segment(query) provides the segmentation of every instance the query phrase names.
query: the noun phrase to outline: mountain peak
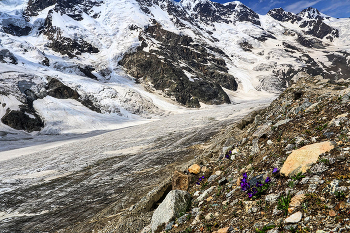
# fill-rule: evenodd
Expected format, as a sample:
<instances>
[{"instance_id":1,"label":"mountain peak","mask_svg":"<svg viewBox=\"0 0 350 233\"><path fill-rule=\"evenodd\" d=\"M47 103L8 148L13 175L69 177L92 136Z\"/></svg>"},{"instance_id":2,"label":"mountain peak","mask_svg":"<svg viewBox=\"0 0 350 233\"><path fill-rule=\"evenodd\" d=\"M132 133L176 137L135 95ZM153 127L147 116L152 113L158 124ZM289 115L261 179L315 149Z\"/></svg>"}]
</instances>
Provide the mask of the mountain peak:
<instances>
[{"instance_id":1,"label":"mountain peak","mask_svg":"<svg viewBox=\"0 0 350 233\"><path fill-rule=\"evenodd\" d=\"M284 22L289 21L293 23L300 20L300 17L293 13L285 11L283 8L275 8L271 10L266 14L279 21L280 21Z\"/></svg>"},{"instance_id":2,"label":"mountain peak","mask_svg":"<svg viewBox=\"0 0 350 233\"><path fill-rule=\"evenodd\" d=\"M197 5L199 4L212 3L210 0L181 0L180 3L183 7L190 9L192 9Z\"/></svg>"},{"instance_id":3,"label":"mountain peak","mask_svg":"<svg viewBox=\"0 0 350 233\"><path fill-rule=\"evenodd\" d=\"M321 19L328 18L330 17L322 13L317 9L315 8L309 7L303 10L299 13L297 15L303 18L310 19Z\"/></svg>"}]
</instances>

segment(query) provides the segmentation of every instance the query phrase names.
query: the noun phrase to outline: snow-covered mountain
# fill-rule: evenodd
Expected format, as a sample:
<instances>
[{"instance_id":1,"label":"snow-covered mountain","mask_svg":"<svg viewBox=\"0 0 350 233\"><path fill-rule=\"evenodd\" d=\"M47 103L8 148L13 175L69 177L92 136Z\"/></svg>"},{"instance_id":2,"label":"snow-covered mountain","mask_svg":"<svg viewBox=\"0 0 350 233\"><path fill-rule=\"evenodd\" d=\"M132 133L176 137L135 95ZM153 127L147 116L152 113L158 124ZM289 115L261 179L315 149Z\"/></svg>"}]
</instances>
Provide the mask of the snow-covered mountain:
<instances>
[{"instance_id":1,"label":"snow-covered mountain","mask_svg":"<svg viewBox=\"0 0 350 233\"><path fill-rule=\"evenodd\" d=\"M1 120L0 127L2 137L17 130L34 131L50 134L69 133L116 128L131 121L138 121L166 114L170 111L184 111L185 107L198 108L208 105L232 104L247 98L259 98L278 93L289 85L295 75L300 71L322 76L335 82L349 78L350 19L336 19L323 14L316 9L308 8L295 15L280 8L269 11L267 15L259 15L239 1L221 4L205 0L184 0L177 2L165 0L4 0L0 2L0 116Z\"/></svg>"}]
</instances>

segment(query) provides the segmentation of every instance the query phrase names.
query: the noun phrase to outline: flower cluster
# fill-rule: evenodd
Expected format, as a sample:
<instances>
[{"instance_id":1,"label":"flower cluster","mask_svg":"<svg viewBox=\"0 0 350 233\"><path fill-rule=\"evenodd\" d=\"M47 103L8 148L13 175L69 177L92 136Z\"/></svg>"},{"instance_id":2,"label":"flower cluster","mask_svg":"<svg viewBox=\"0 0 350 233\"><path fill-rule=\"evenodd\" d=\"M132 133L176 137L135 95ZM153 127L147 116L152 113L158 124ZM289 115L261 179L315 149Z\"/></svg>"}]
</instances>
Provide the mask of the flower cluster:
<instances>
[{"instance_id":1,"label":"flower cluster","mask_svg":"<svg viewBox=\"0 0 350 233\"><path fill-rule=\"evenodd\" d=\"M200 177L198 182L195 183L198 185L200 185L200 182L205 179L205 176L201 176L203 177Z\"/></svg>"},{"instance_id":2,"label":"flower cluster","mask_svg":"<svg viewBox=\"0 0 350 233\"><path fill-rule=\"evenodd\" d=\"M255 198L253 199L260 197L268 188L271 181L271 180L268 176L265 180L264 184L262 184L259 180L255 185L255 186L251 187L250 183L247 180L247 173L243 173L243 178L241 179L241 183L240 183L242 191L246 191L250 199L251 198Z\"/></svg>"}]
</instances>

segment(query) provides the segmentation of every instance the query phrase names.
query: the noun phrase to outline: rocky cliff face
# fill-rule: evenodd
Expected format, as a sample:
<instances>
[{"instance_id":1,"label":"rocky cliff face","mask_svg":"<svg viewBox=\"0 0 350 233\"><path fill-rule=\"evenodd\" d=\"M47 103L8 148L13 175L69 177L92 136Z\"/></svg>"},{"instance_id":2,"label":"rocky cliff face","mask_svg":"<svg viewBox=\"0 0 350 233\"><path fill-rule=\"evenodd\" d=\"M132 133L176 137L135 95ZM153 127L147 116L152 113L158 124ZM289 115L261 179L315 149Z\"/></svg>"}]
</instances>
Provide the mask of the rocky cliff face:
<instances>
[{"instance_id":1,"label":"rocky cliff face","mask_svg":"<svg viewBox=\"0 0 350 233\"><path fill-rule=\"evenodd\" d=\"M228 73L225 61L220 57L225 55L223 51L213 48L211 50L200 44L194 42L193 39L187 36L181 36L163 29L157 24L147 28L139 37L142 42L137 52L125 55L119 64L126 68L131 75L136 78L138 82L146 83L150 82L156 90L162 90L167 96L175 98L178 102L189 107L200 107L199 101L208 104L217 104L230 103L229 98L221 87L224 87L233 91L237 90L237 84L234 77Z\"/></svg>"}]
</instances>

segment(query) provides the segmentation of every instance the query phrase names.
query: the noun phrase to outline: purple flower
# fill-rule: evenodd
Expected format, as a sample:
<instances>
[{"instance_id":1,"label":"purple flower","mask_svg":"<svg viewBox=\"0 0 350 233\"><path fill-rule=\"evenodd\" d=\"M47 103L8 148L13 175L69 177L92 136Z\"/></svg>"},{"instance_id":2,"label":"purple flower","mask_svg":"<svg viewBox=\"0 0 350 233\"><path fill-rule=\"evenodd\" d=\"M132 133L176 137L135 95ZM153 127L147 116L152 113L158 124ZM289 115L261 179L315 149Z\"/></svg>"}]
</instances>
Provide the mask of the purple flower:
<instances>
[{"instance_id":1,"label":"purple flower","mask_svg":"<svg viewBox=\"0 0 350 233\"><path fill-rule=\"evenodd\" d=\"M256 187L261 187L262 185L260 181L259 180L256 184Z\"/></svg>"},{"instance_id":2,"label":"purple flower","mask_svg":"<svg viewBox=\"0 0 350 233\"><path fill-rule=\"evenodd\" d=\"M247 179L247 173L243 173L243 178L246 179Z\"/></svg>"},{"instance_id":3,"label":"purple flower","mask_svg":"<svg viewBox=\"0 0 350 233\"><path fill-rule=\"evenodd\" d=\"M253 196L253 193L250 191L249 190L248 195L250 198Z\"/></svg>"},{"instance_id":4,"label":"purple flower","mask_svg":"<svg viewBox=\"0 0 350 233\"><path fill-rule=\"evenodd\" d=\"M198 185L200 185L200 183L198 182L195 183Z\"/></svg>"},{"instance_id":5,"label":"purple flower","mask_svg":"<svg viewBox=\"0 0 350 233\"><path fill-rule=\"evenodd\" d=\"M199 178L199 181L203 180L201 179L203 178Z\"/></svg>"},{"instance_id":6,"label":"purple flower","mask_svg":"<svg viewBox=\"0 0 350 233\"><path fill-rule=\"evenodd\" d=\"M276 173L280 170L278 168L274 168L273 171L273 173Z\"/></svg>"},{"instance_id":7,"label":"purple flower","mask_svg":"<svg viewBox=\"0 0 350 233\"><path fill-rule=\"evenodd\" d=\"M246 191L250 188L250 184L246 182L243 182L243 181L239 184L241 185L241 189L244 191Z\"/></svg>"},{"instance_id":8,"label":"purple flower","mask_svg":"<svg viewBox=\"0 0 350 233\"><path fill-rule=\"evenodd\" d=\"M232 151L229 151L229 154L232 154Z\"/></svg>"},{"instance_id":9,"label":"purple flower","mask_svg":"<svg viewBox=\"0 0 350 233\"><path fill-rule=\"evenodd\" d=\"M271 180L268 176L265 181L265 183L269 183Z\"/></svg>"},{"instance_id":10,"label":"purple flower","mask_svg":"<svg viewBox=\"0 0 350 233\"><path fill-rule=\"evenodd\" d=\"M206 177L204 176L200 177L203 179Z\"/></svg>"},{"instance_id":11,"label":"purple flower","mask_svg":"<svg viewBox=\"0 0 350 233\"><path fill-rule=\"evenodd\" d=\"M225 156L228 160L230 157L227 153Z\"/></svg>"},{"instance_id":12,"label":"purple flower","mask_svg":"<svg viewBox=\"0 0 350 233\"><path fill-rule=\"evenodd\" d=\"M253 188L252 191L253 191L253 195L255 195L257 193L257 189L255 188Z\"/></svg>"}]
</instances>

